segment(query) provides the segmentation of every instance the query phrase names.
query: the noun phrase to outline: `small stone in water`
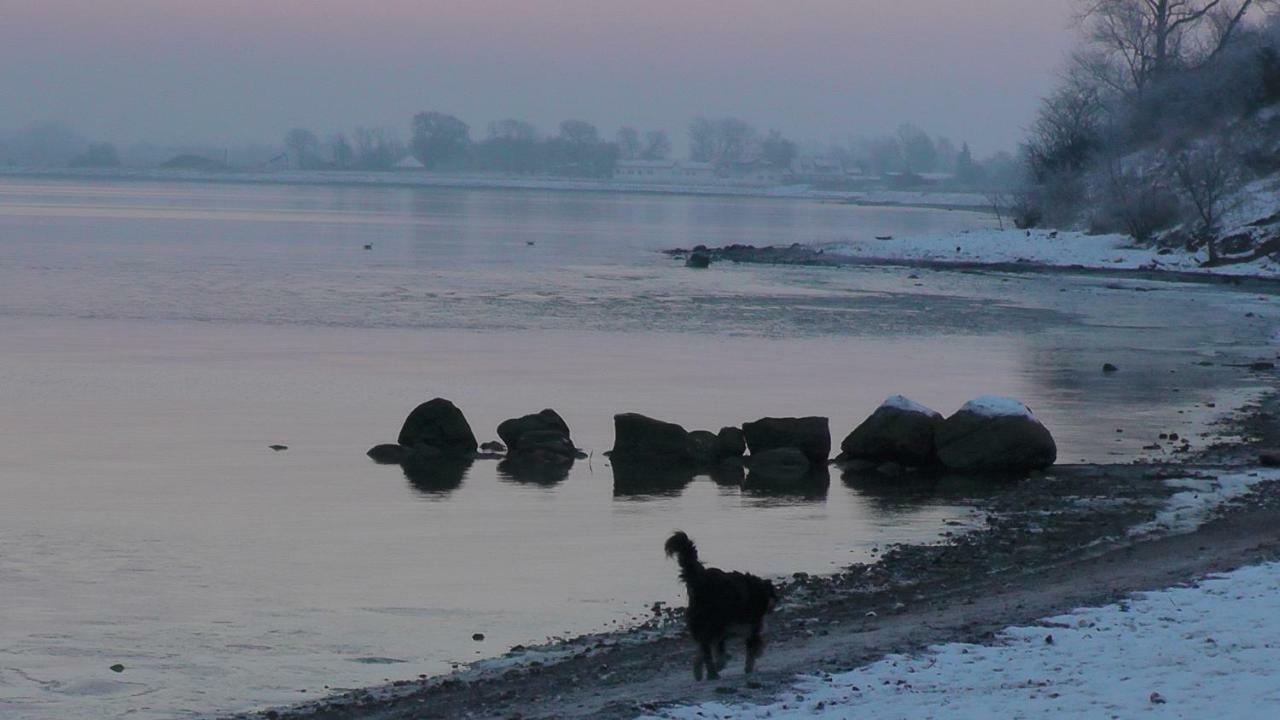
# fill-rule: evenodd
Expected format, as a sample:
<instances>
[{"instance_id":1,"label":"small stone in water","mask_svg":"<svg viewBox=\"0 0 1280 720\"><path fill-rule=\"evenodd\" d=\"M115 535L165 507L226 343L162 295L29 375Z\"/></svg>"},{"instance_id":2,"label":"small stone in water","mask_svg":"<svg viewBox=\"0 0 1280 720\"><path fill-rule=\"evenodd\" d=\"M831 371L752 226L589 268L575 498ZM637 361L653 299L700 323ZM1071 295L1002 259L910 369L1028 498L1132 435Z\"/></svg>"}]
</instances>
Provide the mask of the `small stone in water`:
<instances>
[{"instance_id":1,"label":"small stone in water","mask_svg":"<svg viewBox=\"0 0 1280 720\"><path fill-rule=\"evenodd\" d=\"M109 669L114 672L119 673L123 672L125 670L125 666L122 664L116 663L118 664L111 665Z\"/></svg>"},{"instance_id":2,"label":"small stone in water","mask_svg":"<svg viewBox=\"0 0 1280 720\"><path fill-rule=\"evenodd\" d=\"M472 636L472 640L478 642L485 640L485 635L482 633L474 633Z\"/></svg>"}]
</instances>

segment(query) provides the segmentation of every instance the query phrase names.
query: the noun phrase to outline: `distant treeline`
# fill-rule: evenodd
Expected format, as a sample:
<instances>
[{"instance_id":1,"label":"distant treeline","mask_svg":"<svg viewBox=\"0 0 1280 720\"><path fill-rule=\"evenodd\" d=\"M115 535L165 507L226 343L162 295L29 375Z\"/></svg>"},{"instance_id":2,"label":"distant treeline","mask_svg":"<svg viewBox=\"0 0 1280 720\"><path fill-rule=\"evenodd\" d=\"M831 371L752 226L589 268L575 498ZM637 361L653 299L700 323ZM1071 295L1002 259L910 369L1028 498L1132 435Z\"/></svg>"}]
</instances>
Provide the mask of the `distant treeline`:
<instances>
[{"instance_id":1,"label":"distant treeline","mask_svg":"<svg viewBox=\"0 0 1280 720\"><path fill-rule=\"evenodd\" d=\"M413 164L406 157L433 171L467 171L588 178L613 177L619 162L671 160L674 142L665 129L640 130L626 125L607 138L593 123L567 119L548 135L523 119L492 121L478 138L467 123L449 113L421 112L411 119L407 143L392 129L363 127L322 136L307 128L294 128L285 135L282 146L246 146L224 150L197 146L162 148L144 144L118 149L110 143L91 143L62 125L44 124L0 136L0 165L31 167L159 167L206 170L239 169L288 169L350 171L386 171ZM686 127L687 162L704 164L723 178L763 170L778 175L825 175L833 185L848 177L892 178L895 183L911 184L932 174L951 178L957 184L971 186L1013 183L1016 163L1008 152L977 161L966 144L932 136L912 124L903 125L895 133L828 143L798 143L774 129L764 133L737 117L699 118Z\"/></svg>"}]
</instances>

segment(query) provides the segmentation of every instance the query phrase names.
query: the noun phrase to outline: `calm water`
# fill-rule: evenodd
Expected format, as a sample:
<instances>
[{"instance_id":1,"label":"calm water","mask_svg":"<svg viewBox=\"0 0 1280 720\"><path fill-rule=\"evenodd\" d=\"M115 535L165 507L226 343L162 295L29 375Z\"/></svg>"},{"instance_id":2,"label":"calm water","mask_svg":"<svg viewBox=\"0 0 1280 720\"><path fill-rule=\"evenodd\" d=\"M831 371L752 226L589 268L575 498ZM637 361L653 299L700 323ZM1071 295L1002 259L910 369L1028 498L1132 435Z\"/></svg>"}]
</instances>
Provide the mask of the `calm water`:
<instances>
[{"instance_id":1,"label":"calm water","mask_svg":"<svg viewBox=\"0 0 1280 720\"><path fill-rule=\"evenodd\" d=\"M679 601L674 569L659 551L666 532L690 530L711 561L777 575L832 570L889 543L933 538L970 513L960 497L903 503L834 481L818 498L761 498L699 478L679 488L618 488L603 453L612 443L611 414L631 409L710 430L766 415L829 414L836 442L887 395L902 392L947 413L978 393L1000 392L1026 400L1057 434L1063 461L1132 460L1160 431L1197 432L1213 414L1258 392L1259 378L1196 364L1269 356L1278 314L1266 299L1195 286L953 273L723 266L690 272L653 251L692 244L823 242L987 227L981 215L900 209L878 210L796 201L429 190L0 182L0 716L28 718L167 718L293 702L337 688L417 676L555 635L604 629L634 620L653 600ZM428 486L365 459L368 446L392 440L412 406L438 394L458 402L483 441L507 417L554 406L593 456L557 482L521 483L485 461ZM1117 376L1101 376L1103 361L1122 366Z\"/></svg>"}]
</instances>

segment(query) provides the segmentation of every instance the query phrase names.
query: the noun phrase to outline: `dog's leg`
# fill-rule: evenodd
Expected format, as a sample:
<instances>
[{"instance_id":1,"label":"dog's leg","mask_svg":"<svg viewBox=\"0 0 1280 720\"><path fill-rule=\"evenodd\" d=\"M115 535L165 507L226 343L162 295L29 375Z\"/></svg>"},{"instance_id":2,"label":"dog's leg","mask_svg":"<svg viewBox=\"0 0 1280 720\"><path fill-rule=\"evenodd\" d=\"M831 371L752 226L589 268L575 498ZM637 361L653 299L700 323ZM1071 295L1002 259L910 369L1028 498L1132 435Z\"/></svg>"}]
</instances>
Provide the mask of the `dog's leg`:
<instances>
[{"instance_id":1,"label":"dog's leg","mask_svg":"<svg viewBox=\"0 0 1280 720\"><path fill-rule=\"evenodd\" d=\"M718 669L713 659L712 643L709 641L700 641L699 664L695 666L695 675L696 679L701 680L702 676L700 668L705 666L707 679L712 680L718 679Z\"/></svg>"},{"instance_id":2,"label":"dog's leg","mask_svg":"<svg viewBox=\"0 0 1280 720\"><path fill-rule=\"evenodd\" d=\"M744 669L745 673L753 673L755 666L755 662L763 650L762 623L756 623L753 627L746 643L747 651L747 656Z\"/></svg>"},{"instance_id":3,"label":"dog's leg","mask_svg":"<svg viewBox=\"0 0 1280 720\"><path fill-rule=\"evenodd\" d=\"M722 671L726 666L729 660L726 650L726 639L723 635L718 642L716 648L717 652L716 657L716 667L717 671Z\"/></svg>"},{"instance_id":4,"label":"dog's leg","mask_svg":"<svg viewBox=\"0 0 1280 720\"><path fill-rule=\"evenodd\" d=\"M696 681L703 681L703 670L704 658L701 650L699 650L695 657L693 669L694 676Z\"/></svg>"}]
</instances>

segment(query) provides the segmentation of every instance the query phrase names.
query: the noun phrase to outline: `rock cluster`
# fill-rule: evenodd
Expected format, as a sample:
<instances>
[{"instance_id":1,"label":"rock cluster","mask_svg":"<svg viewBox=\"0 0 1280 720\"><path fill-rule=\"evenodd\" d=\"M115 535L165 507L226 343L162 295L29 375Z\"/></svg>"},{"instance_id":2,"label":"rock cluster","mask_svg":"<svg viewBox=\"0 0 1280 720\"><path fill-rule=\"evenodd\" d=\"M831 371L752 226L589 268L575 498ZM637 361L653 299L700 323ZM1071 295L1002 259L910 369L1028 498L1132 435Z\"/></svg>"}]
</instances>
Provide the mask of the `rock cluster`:
<instances>
[{"instance_id":1,"label":"rock cluster","mask_svg":"<svg viewBox=\"0 0 1280 720\"><path fill-rule=\"evenodd\" d=\"M1057 449L1052 435L1024 404L1008 398L986 396L974 399L947 419L932 409L895 395L887 400L843 441L837 462L843 465L866 469L923 468L938 467L957 472L1015 474L1044 469L1056 461Z\"/></svg>"},{"instance_id":2,"label":"rock cluster","mask_svg":"<svg viewBox=\"0 0 1280 720\"><path fill-rule=\"evenodd\" d=\"M749 491L792 493L826 492L831 439L827 417L763 418L739 427L688 431L681 425L634 413L614 415L615 445L608 453L613 467L615 495L661 494L680 490L697 475L706 474L720 484L740 486ZM1053 465L1057 452L1053 437L1026 406L1015 400L988 395L969 402L949 417L901 396L892 396L843 440L836 462L848 472L897 476L913 469L937 469L970 474L1021 474ZM552 408L504 421L496 428L500 440L480 445L462 412L452 402L438 397L416 407L405 420L396 443L375 446L367 452L376 463L400 465L411 482L424 492L456 488L474 459L498 458L500 474L515 481L554 484L566 478L575 460L587 457L573 442L569 424Z\"/></svg>"}]
</instances>

